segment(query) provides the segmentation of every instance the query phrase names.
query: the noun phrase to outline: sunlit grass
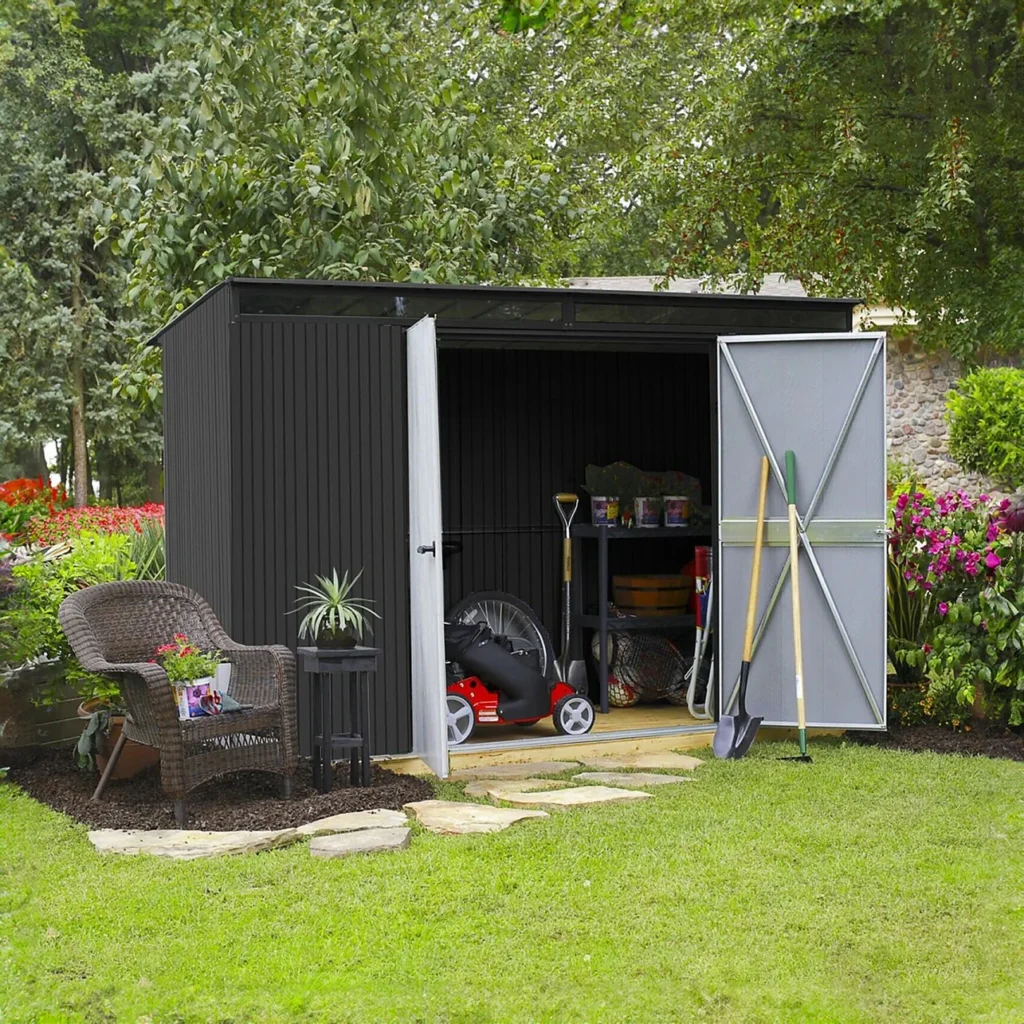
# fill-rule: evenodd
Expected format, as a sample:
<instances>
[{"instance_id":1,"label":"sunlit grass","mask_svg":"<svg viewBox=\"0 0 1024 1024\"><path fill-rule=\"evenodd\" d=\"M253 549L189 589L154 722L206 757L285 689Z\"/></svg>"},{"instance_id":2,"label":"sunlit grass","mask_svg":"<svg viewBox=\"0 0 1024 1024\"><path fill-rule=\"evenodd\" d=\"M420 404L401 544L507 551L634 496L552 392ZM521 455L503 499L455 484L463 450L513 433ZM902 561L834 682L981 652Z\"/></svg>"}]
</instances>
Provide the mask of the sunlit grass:
<instances>
[{"instance_id":1,"label":"sunlit grass","mask_svg":"<svg viewBox=\"0 0 1024 1024\"><path fill-rule=\"evenodd\" d=\"M418 831L409 851L340 861L313 861L303 846L252 856L188 863L96 856L80 828L0 782L0 1020L367 1021L1007 1021L1024 1021L1024 767L1008 762L902 753L819 741L810 767L776 760L782 748L762 744L741 762L707 762L693 784L660 788L648 802L557 813L492 836L441 837ZM461 788L446 783L440 795L457 795Z\"/></svg>"}]
</instances>

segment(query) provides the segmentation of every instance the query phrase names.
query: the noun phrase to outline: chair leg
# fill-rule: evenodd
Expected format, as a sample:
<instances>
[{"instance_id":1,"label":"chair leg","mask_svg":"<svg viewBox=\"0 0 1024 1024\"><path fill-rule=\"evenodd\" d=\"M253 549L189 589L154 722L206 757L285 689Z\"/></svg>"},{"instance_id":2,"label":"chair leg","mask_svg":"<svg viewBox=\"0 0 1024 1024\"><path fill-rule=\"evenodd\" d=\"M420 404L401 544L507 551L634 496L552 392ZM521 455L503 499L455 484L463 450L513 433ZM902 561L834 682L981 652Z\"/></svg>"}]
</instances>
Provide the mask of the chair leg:
<instances>
[{"instance_id":1,"label":"chair leg","mask_svg":"<svg viewBox=\"0 0 1024 1024\"><path fill-rule=\"evenodd\" d=\"M290 775L285 775L282 779L281 791L283 800L288 801L293 800L294 788L294 777Z\"/></svg>"},{"instance_id":2,"label":"chair leg","mask_svg":"<svg viewBox=\"0 0 1024 1024\"><path fill-rule=\"evenodd\" d=\"M91 798L91 802L99 802L111 775L115 768L127 739L123 729L113 749L94 792Z\"/></svg>"},{"instance_id":3,"label":"chair leg","mask_svg":"<svg viewBox=\"0 0 1024 1024\"><path fill-rule=\"evenodd\" d=\"M176 823L179 827L183 827L186 822L186 804L184 799L180 799L173 802L174 811L174 815Z\"/></svg>"}]
</instances>

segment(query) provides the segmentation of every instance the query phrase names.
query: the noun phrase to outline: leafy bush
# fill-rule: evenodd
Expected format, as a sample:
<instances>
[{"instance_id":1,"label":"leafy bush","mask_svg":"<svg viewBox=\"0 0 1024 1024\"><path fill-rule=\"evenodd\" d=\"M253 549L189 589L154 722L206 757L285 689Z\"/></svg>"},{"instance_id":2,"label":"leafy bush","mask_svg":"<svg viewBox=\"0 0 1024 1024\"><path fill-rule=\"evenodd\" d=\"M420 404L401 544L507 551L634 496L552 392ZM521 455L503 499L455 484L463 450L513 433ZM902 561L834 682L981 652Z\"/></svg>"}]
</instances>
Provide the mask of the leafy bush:
<instances>
[{"instance_id":1,"label":"leafy bush","mask_svg":"<svg viewBox=\"0 0 1024 1024\"><path fill-rule=\"evenodd\" d=\"M947 401L950 425L949 451L963 468L986 475L1011 491L1024 484L1024 370L1001 367L977 369L959 382L957 390L950 392Z\"/></svg>"},{"instance_id":2,"label":"leafy bush","mask_svg":"<svg viewBox=\"0 0 1024 1024\"><path fill-rule=\"evenodd\" d=\"M16 585L0 609L0 665L17 666L33 659L46 659L62 662L68 666L67 681L86 696L109 693L111 685L108 680L82 671L74 657L59 622L58 613L61 604L67 596L86 586L134 577L135 566L130 557L131 540L127 534L85 533L74 541L67 553L57 557L43 553L13 567L10 572Z\"/></svg>"},{"instance_id":3,"label":"leafy bush","mask_svg":"<svg viewBox=\"0 0 1024 1024\"><path fill-rule=\"evenodd\" d=\"M972 707L976 714L1000 719L1016 725L1024 722L1024 559L1024 535L1008 530L1005 515L1011 504L1005 500L994 510L987 496L972 500L963 491L938 497L933 506L924 502L922 495L902 496L896 503L890 557L901 565L909 593L924 592L935 614L922 650L932 674L956 682L958 703Z\"/></svg>"}]
</instances>

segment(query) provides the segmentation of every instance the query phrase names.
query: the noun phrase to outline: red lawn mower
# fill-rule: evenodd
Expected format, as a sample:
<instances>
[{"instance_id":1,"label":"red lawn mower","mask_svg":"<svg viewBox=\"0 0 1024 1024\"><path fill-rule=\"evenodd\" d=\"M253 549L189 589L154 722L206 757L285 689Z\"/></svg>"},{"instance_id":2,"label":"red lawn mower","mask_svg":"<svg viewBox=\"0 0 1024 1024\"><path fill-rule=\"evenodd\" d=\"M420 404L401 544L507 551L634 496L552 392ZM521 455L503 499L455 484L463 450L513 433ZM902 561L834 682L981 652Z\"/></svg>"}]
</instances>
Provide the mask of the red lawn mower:
<instances>
[{"instance_id":1,"label":"red lawn mower","mask_svg":"<svg viewBox=\"0 0 1024 1024\"><path fill-rule=\"evenodd\" d=\"M468 740L478 724L510 724L529 726L550 715L556 731L563 735L577 736L587 734L594 726L595 712L590 700L563 681L545 679L545 669L551 670L550 641L539 635L539 646L525 645L521 638L495 632L486 620L465 622L450 614L457 621L444 623L445 645L449 671L447 691L447 727L449 744L456 745Z\"/></svg>"}]
</instances>

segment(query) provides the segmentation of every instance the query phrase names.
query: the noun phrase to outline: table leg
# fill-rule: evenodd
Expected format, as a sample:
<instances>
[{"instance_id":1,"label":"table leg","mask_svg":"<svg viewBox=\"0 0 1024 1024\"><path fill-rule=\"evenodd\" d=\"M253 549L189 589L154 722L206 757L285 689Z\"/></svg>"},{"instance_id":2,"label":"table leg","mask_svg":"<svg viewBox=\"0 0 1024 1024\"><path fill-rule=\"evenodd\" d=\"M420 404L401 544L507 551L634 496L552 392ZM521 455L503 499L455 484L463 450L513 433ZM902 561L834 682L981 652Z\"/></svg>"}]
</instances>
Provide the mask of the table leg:
<instances>
[{"instance_id":1,"label":"table leg","mask_svg":"<svg viewBox=\"0 0 1024 1024\"><path fill-rule=\"evenodd\" d=\"M323 738L323 765L320 792L330 792L333 784L332 765L334 727L333 714L332 688L330 684L330 676L325 680L321 679L321 707Z\"/></svg>"},{"instance_id":2,"label":"table leg","mask_svg":"<svg viewBox=\"0 0 1024 1024\"><path fill-rule=\"evenodd\" d=\"M609 713L608 685L608 653L607 649L608 625L608 527L602 525L598 530L598 563L599 637L599 679L600 713L605 714Z\"/></svg>"},{"instance_id":3,"label":"table leg","mask_svg":"<svg viewBox=\"0 0 1024 1024\"><path fill-rule=\"evenodd\" d=\"M361 673L354 673L348 676L349 684L349 726L348 731L353 734L358 733L360 720L359 705L359 688ZM361 764L359 747L353 746L349 750L350 760L350 782L352 786L362 785L360 772Z\"/></svg>"},{"instance_id":4,"label":"table leg","mask_svg":"<svg viewBox=\"0 0 1024 1024\"><path fill-rule=\"evenodd\" d=\"M362 774L362 786L370 786L372 780L370 754L370 717L369 710L370 696L369 673L362 673L360 677L360 709L361 713L360 720L360 732L363 738L363 744L361 748Z\"/></svg>"},{"instance_id":5,"label":"table leg","mask_svg":"<svg viewBox=\"0 0 1024 1024\"><path fill-rule=\"evenodd\" d=\"M310 673L310 698L309 713L313 784L316 789L321 789L323 777L323 745L322 732L323 728L322 709L320 705L321 697L321 679L319 673Z\"/></svg>"}]
</instances>

